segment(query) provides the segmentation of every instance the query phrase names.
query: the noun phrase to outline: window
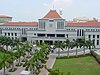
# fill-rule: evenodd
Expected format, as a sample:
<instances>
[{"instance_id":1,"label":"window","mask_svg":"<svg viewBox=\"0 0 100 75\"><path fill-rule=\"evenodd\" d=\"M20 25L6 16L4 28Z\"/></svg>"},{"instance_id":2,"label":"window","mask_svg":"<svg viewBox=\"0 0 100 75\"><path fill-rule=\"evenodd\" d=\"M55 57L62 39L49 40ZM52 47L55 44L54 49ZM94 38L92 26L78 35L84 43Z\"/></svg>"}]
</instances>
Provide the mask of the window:
<instances>
[{"instance_id":1,"label":"window","mask_svg":"<svg viewBox=\"0 0 100 75\"><path fill-rule=\"evenodd\" d=\"M65 37L65 34L58 34L55 36L60 37Z\"/></svg>"},{"instance_id":2,"label":"window","mask_svg":"<svg viewBox=\"0 0 100 75\"><path fill-rule=\"evenodd\" d=\"M91 35L89 35L89 38L91 38Z\"/></svg>"},{"instance_id":3,"label":"window","mask_svg":"<svg viewBox=\"0 0 100 75\"><path fill-rule=\"evenodd\" d=\"M11 38L14 39L14 37Z\"/></svg>"},{"instance_id":4,"label":"window","mask_svg":"<svg viewBox=\"0 0 100 75\"><path fill-rule=\"evenodd\" d=\"M36 33L33 34L36 35Z\"/></svg>"},{"instance_id":5,"label":"window","mask_svg":"<svg viewBox=\"0 0 100 75\"><path fill-rule=\"evenodd\" d=\"M17 37L14 38L17 39Z\"/></svg>"},{"instance_id":6,"label":"window","mask_svg":"<svg viewBox=\"0 0 100 75\"><path fill-rule=\"evenodd\" d=\"M5 33L5 35L6 37L7 33Z\"/></svg>"},{"instance_id":7,"label":"window","mask_svg":"<svg viewBox=\"0 0 100 75\"><path fill-rule=\"evenodd\" d=\"M13 33L10 34L13 36Z\"/></svg>"},{"instance_id":8,"label":"window","mask_svg":"<svg viewBox=\"0 0 100 75\"><path fill-rule=\"evenodd\" d=\"M45 23L46 25L45 21L40 21L39 24L39 28L44 29L45 29Z\"/></svg>"},{"instance_id":9,"label":"window","mask_svg":"<svg viewBox=\"0 0 100 75\"><path fill-rule=\"evenodd\" d=\"M17 33L15 33L15 36L17 36Z\"/></svg>"},{"instance_id":10,"label":"window","mask_svg":"<svg viewBox=\"0 0 100 75\"><path fill-rule=\"evenodd\" d=\"M84 30L82 28L82 36L84 36Z\"/></svg>"},{"instance_id":11,"label":"window","mask_svg":"<svg viewBox=\"0 0 100 75\"><path fill-rule=\"evenodd\" d=\"M45 37L45 34L37 34L38 37Z\"/></svg>"},{"instance_id":12,"label":"window","mask_svg":"<svg viewBox=\"0 0 100 75\"><path fill-rule=\"evenodd\" d=\"M77 36L84 36L84 30L82 29L78 29L77 32Z\"/></svg>"},{"instance_id":13,"label":"window","mask_svg":"<svg viewBox=\"0 0 100 75\"><path fill-rule=\"evenodd\" d=\"M97 35L97 38L99 38L99 35Z\"/></svg>"},{"instance_id":14,"label":"window","mask_svg":"<svg viewBox=\"0 0 100 75\"><path fill-rule=\"evenodd\" d=\"M81 35L81 28L80 30L80 37Z\"/></svg>"},{"instance_id":15,"label":"window","mask_svg":"<svg viewBox=\"0 0 100 75\"><path fill-rule=\"evenodd\" d=\"M99 45L99 40L97 40L97 45Z\"/></svg>"},{"instance_id":16,"label":"window","mask_svg":"<svg viewBox=\"0 0 100 75\"><path fill-rule=\"evenodd\" d=\"M54 20L49 20L49 22L54 22Z\"/></svg>"},{"instance_id":17,"label":"window","mask_svg":"<svg viewBox=\"0 0 100 75\"><path fill-rule=\"evenodd\" d=\"M95 40L93 40L93 44L95 44Z\"/></svg>"},{"instance_id":18,"label":"window","mask_svg":"<svg viewBox=\"0 0 100 75\"><path fill-rule=\"evenodd\" d=\"M10 33L8 33L8 36L10 36Z\"/></svg>"},{"instance_id":19,"label":"window","mask_svg":"<svg viewBox=\"0 0 100 75\"><path fill-rule=\"evenodd\" d=\"M77 31L77 36L79 36L79 28Z\"/></svg>"},{"instance_id":20,"label":"window","mask_svg":"<svg viewBox=\"0 0 100 75\"><path fill-rule=\"evenodd\" d=\"M2 34L2 29L0 27L0 34Z\"/></svg>"},{"instance_id":21,"label":"window","mask_svg":"<svg viewBox=\"0 0 100 75\"><path fill-rule=\"evenodd\" d=\"M66 35L68 39L68 34L66 34Z\"/></svg>"},{"instance_id":22,"label":"window","mask_svg":"<svg viewBox=\"0 0 100 75\"><path fill-rule=\"evenodd\" d=\"M93 38L95 38L95 35L93 35Z\"/></svg>"},{"instance_id":23,"label":"window","mask_svg":"<svg viewBox=\"0 0 100 75\"><path fill-rule=\"evenodd\" d=\"M52 27L52 24L49 24L49 27Z\"/></svg>"},{"instance_id":24,"label":"window","mask_svg":"<svg viewBox=\"0 0 100 75\"><path fill-rule=\"evenodd\" d=\"M62 21L58 22L57 23L57 29L64 29L64 22L60 22Z\"/></svg>"}]
</instances>

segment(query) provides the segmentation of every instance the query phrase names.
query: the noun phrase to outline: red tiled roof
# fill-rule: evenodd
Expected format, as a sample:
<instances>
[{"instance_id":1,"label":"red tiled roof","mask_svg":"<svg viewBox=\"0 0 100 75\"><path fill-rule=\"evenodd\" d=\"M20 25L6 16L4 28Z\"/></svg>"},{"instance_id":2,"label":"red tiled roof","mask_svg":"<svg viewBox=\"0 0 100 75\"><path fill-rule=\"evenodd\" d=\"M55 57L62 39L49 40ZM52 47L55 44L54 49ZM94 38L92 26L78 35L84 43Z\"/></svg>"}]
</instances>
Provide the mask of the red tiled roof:
<instances>
[{"instance_id":1,"label":"red tiled roof","mask_svg":"<svg viewBox=\"0 0 100 75\"><path fill-rule=\"evenodd\" d=\"M56 10L51 10L42 18L61 18L61 17L57 12Z\"/></svg>"},{"instance_id":2,"label":"red tiled roof","mask_svg":"<svg viewBox=\"0 0 100 75\"><path fill-rule=\"evenodd\" d=\"M9 26L37 26L39 24L36 22L8 22L2 25Z\"/></svg>"},{"instance_id":3,"label":"red tiled roof","mask_svg":"<svg viewBox=\"0 0 100 75\"><path fill-rule=\"evenodd\" d=\"M68 22L66 26L100 26L100 22L95 21L91 20L92 21L84 22Z\"/></svg>"},{"instance_id":4,"label":"red tiled roof","mask_svg":"<svg viewBox=\"0 0 100 75\"><path fill-rule=\"evenodd\" d=\"M0 15L0 18L11 18L13 17L2 15Z\"/></svg>"}]
</instances>

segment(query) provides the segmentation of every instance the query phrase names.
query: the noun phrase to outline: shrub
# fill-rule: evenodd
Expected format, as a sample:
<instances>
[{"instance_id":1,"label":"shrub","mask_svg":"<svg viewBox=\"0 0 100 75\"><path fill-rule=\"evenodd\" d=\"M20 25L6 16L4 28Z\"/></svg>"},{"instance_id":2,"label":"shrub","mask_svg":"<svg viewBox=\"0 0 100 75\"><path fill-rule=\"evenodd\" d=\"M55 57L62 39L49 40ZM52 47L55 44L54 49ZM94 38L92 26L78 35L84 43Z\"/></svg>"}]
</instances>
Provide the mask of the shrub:
<instances>
[{"instance_id":1,"label":"shrub","mask_svg":"<svg viewBox=\"0 0 100 75\"><path fill-rule=\"evenodd\" d=\"M16 68L12 69L10 69L9 72L14 72L18 69Z\"/></svg>"},{"instance_id":2,"label":"shrub","mask_svg":"<svg viewBox=\"0 0 100 75\"><path fill-rule=\"evenodd\" d=\"M79 55L76 57L76 55L74 56L68 56L70 57L66 56L57 57L57 59L65 59L76 58L81 57L91 56L90 52L89 54L84 55L86 56L82 55Z\"/></svg>"},{"instance_id":3,"label":"shrub","mask_svg":"<svg viewBox=\"0 0 100 75\"><path fill-rule=\"evenodd\" d=\"M61 73L58 69L54 70L49 70L49 75L64 75L62 71Z\"/></svg>"},{"instance_id":4,"label":"shrub","mask_svg":"<svg viewBox=\"0 0 100 75\"><path fill-rule=\"evenodd\" d=\"M22 63L18 64L15 65L18 67L22 66Z\"/></svg>"}]
</instances>

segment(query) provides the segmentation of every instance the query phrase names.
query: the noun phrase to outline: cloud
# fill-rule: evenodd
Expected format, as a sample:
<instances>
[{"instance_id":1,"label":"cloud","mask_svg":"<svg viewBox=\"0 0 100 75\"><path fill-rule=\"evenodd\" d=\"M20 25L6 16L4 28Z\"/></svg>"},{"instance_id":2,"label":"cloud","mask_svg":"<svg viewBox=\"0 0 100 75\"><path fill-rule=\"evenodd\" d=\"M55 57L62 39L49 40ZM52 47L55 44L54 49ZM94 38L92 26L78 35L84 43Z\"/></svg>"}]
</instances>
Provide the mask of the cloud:
<instances>
[{"instance_id":1,"label":"cloud","mask_svg":"<svg viewBox=\"0 0 100 75\"><path fill-rule=\"evenodd\" d=\"M73 3L73 0L54 0L50 3L44 3L43 6L51 8L53 8L54 5L54 8L57 8L55 9L60 8L65 8L69 6Z\"/></svg>"},{"instance_id":2,"label":"cloud","mask_svg":"<svg viewBox=\"0 0 100 75\"><path fill-rule=\"evenodd\" d=\"M51 6L47 3L43 3L43 6L47 7Z\"/></svg>"}]
</instances>

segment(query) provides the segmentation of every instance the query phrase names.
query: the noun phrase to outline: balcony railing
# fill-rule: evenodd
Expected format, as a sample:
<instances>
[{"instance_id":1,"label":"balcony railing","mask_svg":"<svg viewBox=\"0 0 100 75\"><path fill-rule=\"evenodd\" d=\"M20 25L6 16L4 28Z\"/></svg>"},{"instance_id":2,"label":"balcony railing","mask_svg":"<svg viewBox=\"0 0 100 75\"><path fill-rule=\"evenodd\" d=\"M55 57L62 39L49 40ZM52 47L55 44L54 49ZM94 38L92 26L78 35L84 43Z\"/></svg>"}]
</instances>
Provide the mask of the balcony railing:
<instances>
[{"instance_id":1,"label":"balcony railing","mask_svg":"<svg viewBox=\"0 0 100 75\"><path fill-rule=\"evenodd\" d=\"M31 37L34 38L39 38L42 39L40 38L45 39L66 39L66 37Z\"/></svg>"}]
</instances>

